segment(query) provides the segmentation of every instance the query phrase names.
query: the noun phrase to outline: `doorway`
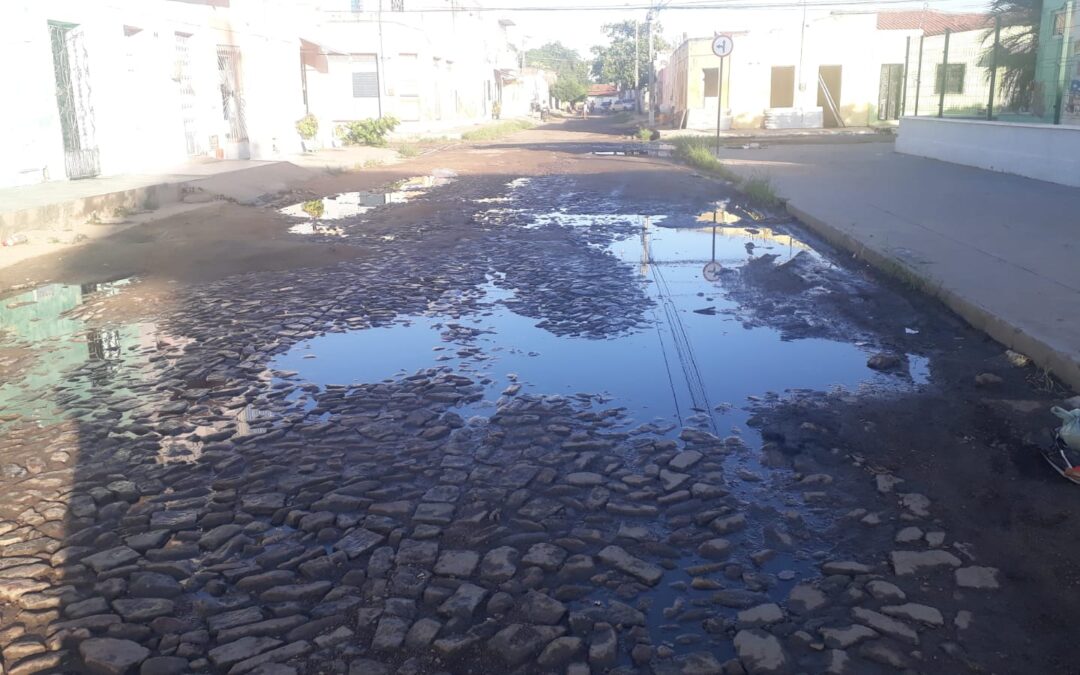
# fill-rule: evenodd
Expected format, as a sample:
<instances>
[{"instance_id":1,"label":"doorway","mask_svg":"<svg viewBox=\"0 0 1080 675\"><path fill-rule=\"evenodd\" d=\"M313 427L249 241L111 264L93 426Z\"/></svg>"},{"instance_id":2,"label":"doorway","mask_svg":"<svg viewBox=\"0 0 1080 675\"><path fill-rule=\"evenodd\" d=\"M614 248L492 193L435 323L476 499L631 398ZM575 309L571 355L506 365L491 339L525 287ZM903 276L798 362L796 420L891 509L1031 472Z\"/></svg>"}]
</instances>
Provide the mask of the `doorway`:
<instances>
[{"instance_id":1,"label":"doorway","mask_svg":"<svg viewBox=\"0 0 1080 675\"><path fill-rule=\"evenodd\" d=\"M222 119L226 123L228 131L228 140L233 143L245 143L248 139L245 115L246 109L241 80L241 56L239 48L232 45L217 45L217 58L219 78L219 85L222 103ZM245 149L242 154L247 154Z\"/></svg>"},{"instance_id":2,"label":"doorway","mask_svg":"<svg viewBox=\"0 0 1080 675\"><path fill-rule=\"evenodd\" d=\"M719 68L702 68L703 85L702 90L703 94L702 105L704 108L709 109L718 105L720 92L719 72Z\"/></svg>"},{"instance_id":3,"label":"doorway","mask_svg":"<svg viewBox=\"0 0 1080 675\"><path fill-rule=\"evenodd\" d=\"M771 70L770 103L770 108L791 108L794 104L795 76L795 66L773 66Z\"/></svg>"},{"instance_id":4,"label":"doorway","mask_svg":"<svg viewBox=\"0 0 1080 675\"><path fill-rule=\"evenodd\" d=\"M904 75L904 64L882 64L879 85L879 95L877 119L881 121L892 120L898 120L903 113L902 106Z\"/></svg>"},{"instance_id":5,"label":"doorway","mask_svg":"<svg viewBox=\"0 0 1080 675\"><path fill-rule=\"evenodd\" d=\"M87 55L83 30L75 25L49 22L49 26L55 78L55 93L59 116L65 157L65 173L68 178L75 179L92 177L100 174L100 157L95 138L95 118L92 104Z\"/></svg>"},{"instance_id":6,"label":"doorway","mask_svg":"<svg viewBox=\"0 0 1080 675\"><path fill-rule=\"evenodd\" d=\"M817 105L823 109L823 127L830 128L844 126L840 113L841 99L842 65L821 65L818 70L818 84Z\"/></svg>"},{"instance_id":7,"label":"doorway","mask_svg":"<svg viewBox=\"0 0 1080 675\"><path fill-rule=\"evenodd\" d=\"M197 100L193 84L191 58L191 34L176 32L174 36L175 44L175 57L174 80L177 86L181 113L181 119L187 156L195 156L203 153L198 141L196 111Z\"/></svg>"}]
</instances>

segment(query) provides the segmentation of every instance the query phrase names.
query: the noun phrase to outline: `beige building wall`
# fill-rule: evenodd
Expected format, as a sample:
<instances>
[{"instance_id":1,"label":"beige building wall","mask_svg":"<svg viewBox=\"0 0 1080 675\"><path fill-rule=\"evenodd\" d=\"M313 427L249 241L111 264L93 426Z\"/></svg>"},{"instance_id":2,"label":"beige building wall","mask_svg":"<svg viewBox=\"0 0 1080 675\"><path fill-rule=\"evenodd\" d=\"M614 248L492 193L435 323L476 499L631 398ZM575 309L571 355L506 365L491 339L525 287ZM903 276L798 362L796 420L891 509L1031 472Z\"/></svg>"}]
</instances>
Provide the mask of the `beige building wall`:
<instances>
[{"instance_id":1,"label":"beige building wall","mask_svg":"<svg viewBox=\"0 0 1080 675\"><path fill-rule=\"evenodd\" d=\"M808 17L805 32L801 36L798 24L780 29L732 34L735 44L732 55L725 62L721 96L724 122L734 128L760 128L772 102L773 68L789 68L790 89L786 97L794 109L812 113L819 108L818 79L819 68L839 67L840 90L837 103L844 125L863 126L876 122L880 64L876 57L876 17L872 14L821 14ZM711 37L686 40L673 54L671 65L675 110L687 112L688 126L692 128L715 128L717 111L714 80L710 70L719 68L719 59L711 53Z\"/></svg>"}]
</instances>

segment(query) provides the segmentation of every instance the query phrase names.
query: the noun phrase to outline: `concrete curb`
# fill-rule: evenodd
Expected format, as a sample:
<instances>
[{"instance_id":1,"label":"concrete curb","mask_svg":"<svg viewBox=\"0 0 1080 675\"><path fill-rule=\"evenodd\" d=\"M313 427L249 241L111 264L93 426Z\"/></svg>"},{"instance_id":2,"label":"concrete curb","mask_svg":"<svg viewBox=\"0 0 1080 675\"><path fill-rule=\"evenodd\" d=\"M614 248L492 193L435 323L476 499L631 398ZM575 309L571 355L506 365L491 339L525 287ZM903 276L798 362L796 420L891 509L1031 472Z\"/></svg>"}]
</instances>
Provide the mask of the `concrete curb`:
<instances>
[{"instance_id":1,"label":"concrete curb","mask_svg":"<svg viewBox=\"0 0 1080 675\"><path fill-rule=\"evenodd\" d=\"M13 211L0 212L0 237L36 229L63 230L85 223L94 212L108 217L117 209L137 211L151 205L155 207L179 202L183 195L184 182L163 182L149 185L60 201Z\"/></svg>"},{"instance_id":2,"label":"concrete curb","mask_svg":"<svg viewBox=\"0 0 1080 675\"><path fill-rule=\"evenodd\" d=\"M786 204L787 212L833 245L846 250L881 271L908 284L939 300L971 325L1005 346L1028 356L1039 366L1048 370L1075 390L1080 392L1080 359L1069 351L1061 350L1039 337L995 314L948 288L942 282L929 277L888 253L875 249L846 231L815 216L789 200Z\"/></svg>"},{"instance_id":3,"label":"concrete curb","mask_svg":"<svg viewBox=\"0 0 1080 675\"><path fill-rule=\"evenodd\" d=\"M133 212L183 202L186 193L203 192L209 197L229 199L244 204L254 204L266 195L278 193L317 176L319 169L301 167L287 161L257 162L256 163L206 175L162 176L163 180L135 187L105 191L98 194L58 199L47 203L11 211L0 211L0 237L33 230L65 230L83 225L93 213L108 218L117 208Z\"/></svg>"}]
</instances>

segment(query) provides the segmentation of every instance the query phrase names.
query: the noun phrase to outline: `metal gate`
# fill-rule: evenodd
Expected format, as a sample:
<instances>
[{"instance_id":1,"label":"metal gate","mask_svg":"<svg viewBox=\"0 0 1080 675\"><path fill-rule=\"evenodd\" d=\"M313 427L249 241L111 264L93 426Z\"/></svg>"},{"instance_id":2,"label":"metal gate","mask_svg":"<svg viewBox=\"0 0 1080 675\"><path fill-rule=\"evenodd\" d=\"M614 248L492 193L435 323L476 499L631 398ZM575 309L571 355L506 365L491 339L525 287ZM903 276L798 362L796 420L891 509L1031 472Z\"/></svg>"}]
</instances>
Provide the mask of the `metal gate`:
<instances>
[{"instance_id":1,"label":"metal gate","mask_svg":"<svg viewBox=\"0 0 1080 675\"><path fill-rule=\"evenodd\" d=\"M87 55L82 28L73 25L49 23L55 78L55 92L60 120L65 154L65 173L71 179L92 177L100 174L100 156L95 140L95 129Z\"/></svg>"},{"instance_id":2,"label":"metal gate","mask_svg":"<svg viewBox=\"0 0 1080 675\"><path fill-rule=\"evenodd\" d=\"M904 84L904 64L882 64L881 68L879 84L878 121L895 120L900 119Z\"/></svg>"},{"instance_id":3,"label":"metal gate","mask_svg":"<svg viewBox=\"0 0 1080 675\"><path fill-rule=\"evenodd\" d=\"M187 154L190 156L202 154L197 140L196 105L196 98L191 73L190 35L182 33L175 33L175 80L178 86L183 129Z\"/></svg>"},{"instance_id":4,"label":"metal gate","mask_svg":"<svg viewBox=\"0 0 1080 675\"><path fill-rule=\"evenodd\" d=\"M248 140L245 119L245 110L240 77L240 49L231 45L218 45L217 54L223 117L229 126L229 140L233 142L239 142Z\"/></svg>"}]
</instances>

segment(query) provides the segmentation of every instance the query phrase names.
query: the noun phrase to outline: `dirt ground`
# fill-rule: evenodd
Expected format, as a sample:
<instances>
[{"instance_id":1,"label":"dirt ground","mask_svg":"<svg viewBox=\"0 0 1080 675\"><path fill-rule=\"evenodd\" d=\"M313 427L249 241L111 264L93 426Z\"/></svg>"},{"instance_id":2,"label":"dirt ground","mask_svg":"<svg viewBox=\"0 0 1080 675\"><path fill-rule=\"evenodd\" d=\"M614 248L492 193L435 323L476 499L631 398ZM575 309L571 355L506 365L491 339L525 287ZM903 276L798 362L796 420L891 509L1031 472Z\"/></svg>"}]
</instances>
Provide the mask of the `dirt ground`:
<instances>
[{"instance_id":1,"label":"dirt ground","mask_svg":"<svg viewBox=\"0 0 1080 675\"><path fill-rule=\"evenodd\" d=\"M1043 372L1011 362L1002 347L971 329L940 305L832 250L796 223L790 230L843 265L772 267L745 266L727 286L744 325L779 331L788 340L891 335L877 347L888 353L929 355L931 375L926 386L885 396L859 396L812 390L754 403L750 424L760 431L773 465L794 472L791 484L827 472L837 510L871 504L832 532L834 551L883 559L898 547L890 523L943 532L962 563L999 568L1001 588L985 595L950 585L951 575L904 582L909 595L946 612L949 632L959 611L974 613L973 626L947 638L924 633L922 646L885 639L863 644L858 663L833 672L918 672L1077 673L1071 627L1080 623L1080 603L1073 601L1080 581L1080 519L1072 518L1078 489L1053 473L1039 457L1055 423L1046 410L1072 394ZM728 186L670 161L653 157L597 156L590 151L632 142L621 128L596 120L559 123L489 144L461 144L384 169L322 176L258 207L219 204L135 228L52 257L34 259L0 270L0 298L45 283L83 284L138 277L137 290L96 303L93 316L122 320L203 311L182 290L206 287L206 298L227 298L235 304L208 319L228 326L230 312L275 296L266 272L281 272L282 295L304 282L305 269L326 275L312 282L311 302L326 302L319 316L333 316L335 293L362 292L371 279L353 275L341 263L386 264L387 251L398 250L417 301L440 276L469 272L435 268L426 279L410 261L438 258L449 249L505 245L476 234L476 199L522 177L544 177L567 190L552 200L566 212L597 194L635 201L639 213L734 195ZM348 191L381 190L411 176L427 175L450 168L459 180L422 198L381 211L367 223L364 241L306 239L288 232L294 222L276 211L280 206ZM552 277L520 301L557 327L578 319L548 316L546 291L558 280L559 251L570 259L567 276L603 260L574 261L565 240L552 236ZM840 656L809 642L798 668L826 672ZM853 608L866 596L840 573L826 576L821 588L834 584ZM895 503L897 494L924 495L932 506L932 516L914 518L915 510ZM788 631L776 630L790 650L816 624L800 619ZM752 668L753 658L739 650L742 666L728 662L726 672L789 672L797 669ZM0 375L10 376L26 354L0 351ZM192 369L174 390L205 389L205 372ZM208 354L242 350L223 339L206 339ZM303 298L284 303L280 317L303 316ZM878 475L903 479L902 488L875 489ZM310 328L313 318L282 324L297 336ZM743 617L728 627L766 639ZM255 319L244 329L254 345L264 336ZM608 301L622 312L633 299L612 292ZM988 372L1001 379L979 387L975 377ZM672 508L664 512L678 525L690 518ZM885 526L862 520L868 510L880 514ZM319 672L343 671L325 656ZM389 390L376 392L377 401L407 394ZM407 243L364 244L396 235ZM478 673L487 656L477 656L467 667ZM653 672L667 672L651 651ZM319 403L318 411L335 409L334 399ZM684 659L681 672L718 672L695 669ZM622 657L618 667L631 669L631 659ZM269 313L261 318L268 328L276 319ZM591 307L590 322L604 312Z\"/></svg>"}]
</instances>

